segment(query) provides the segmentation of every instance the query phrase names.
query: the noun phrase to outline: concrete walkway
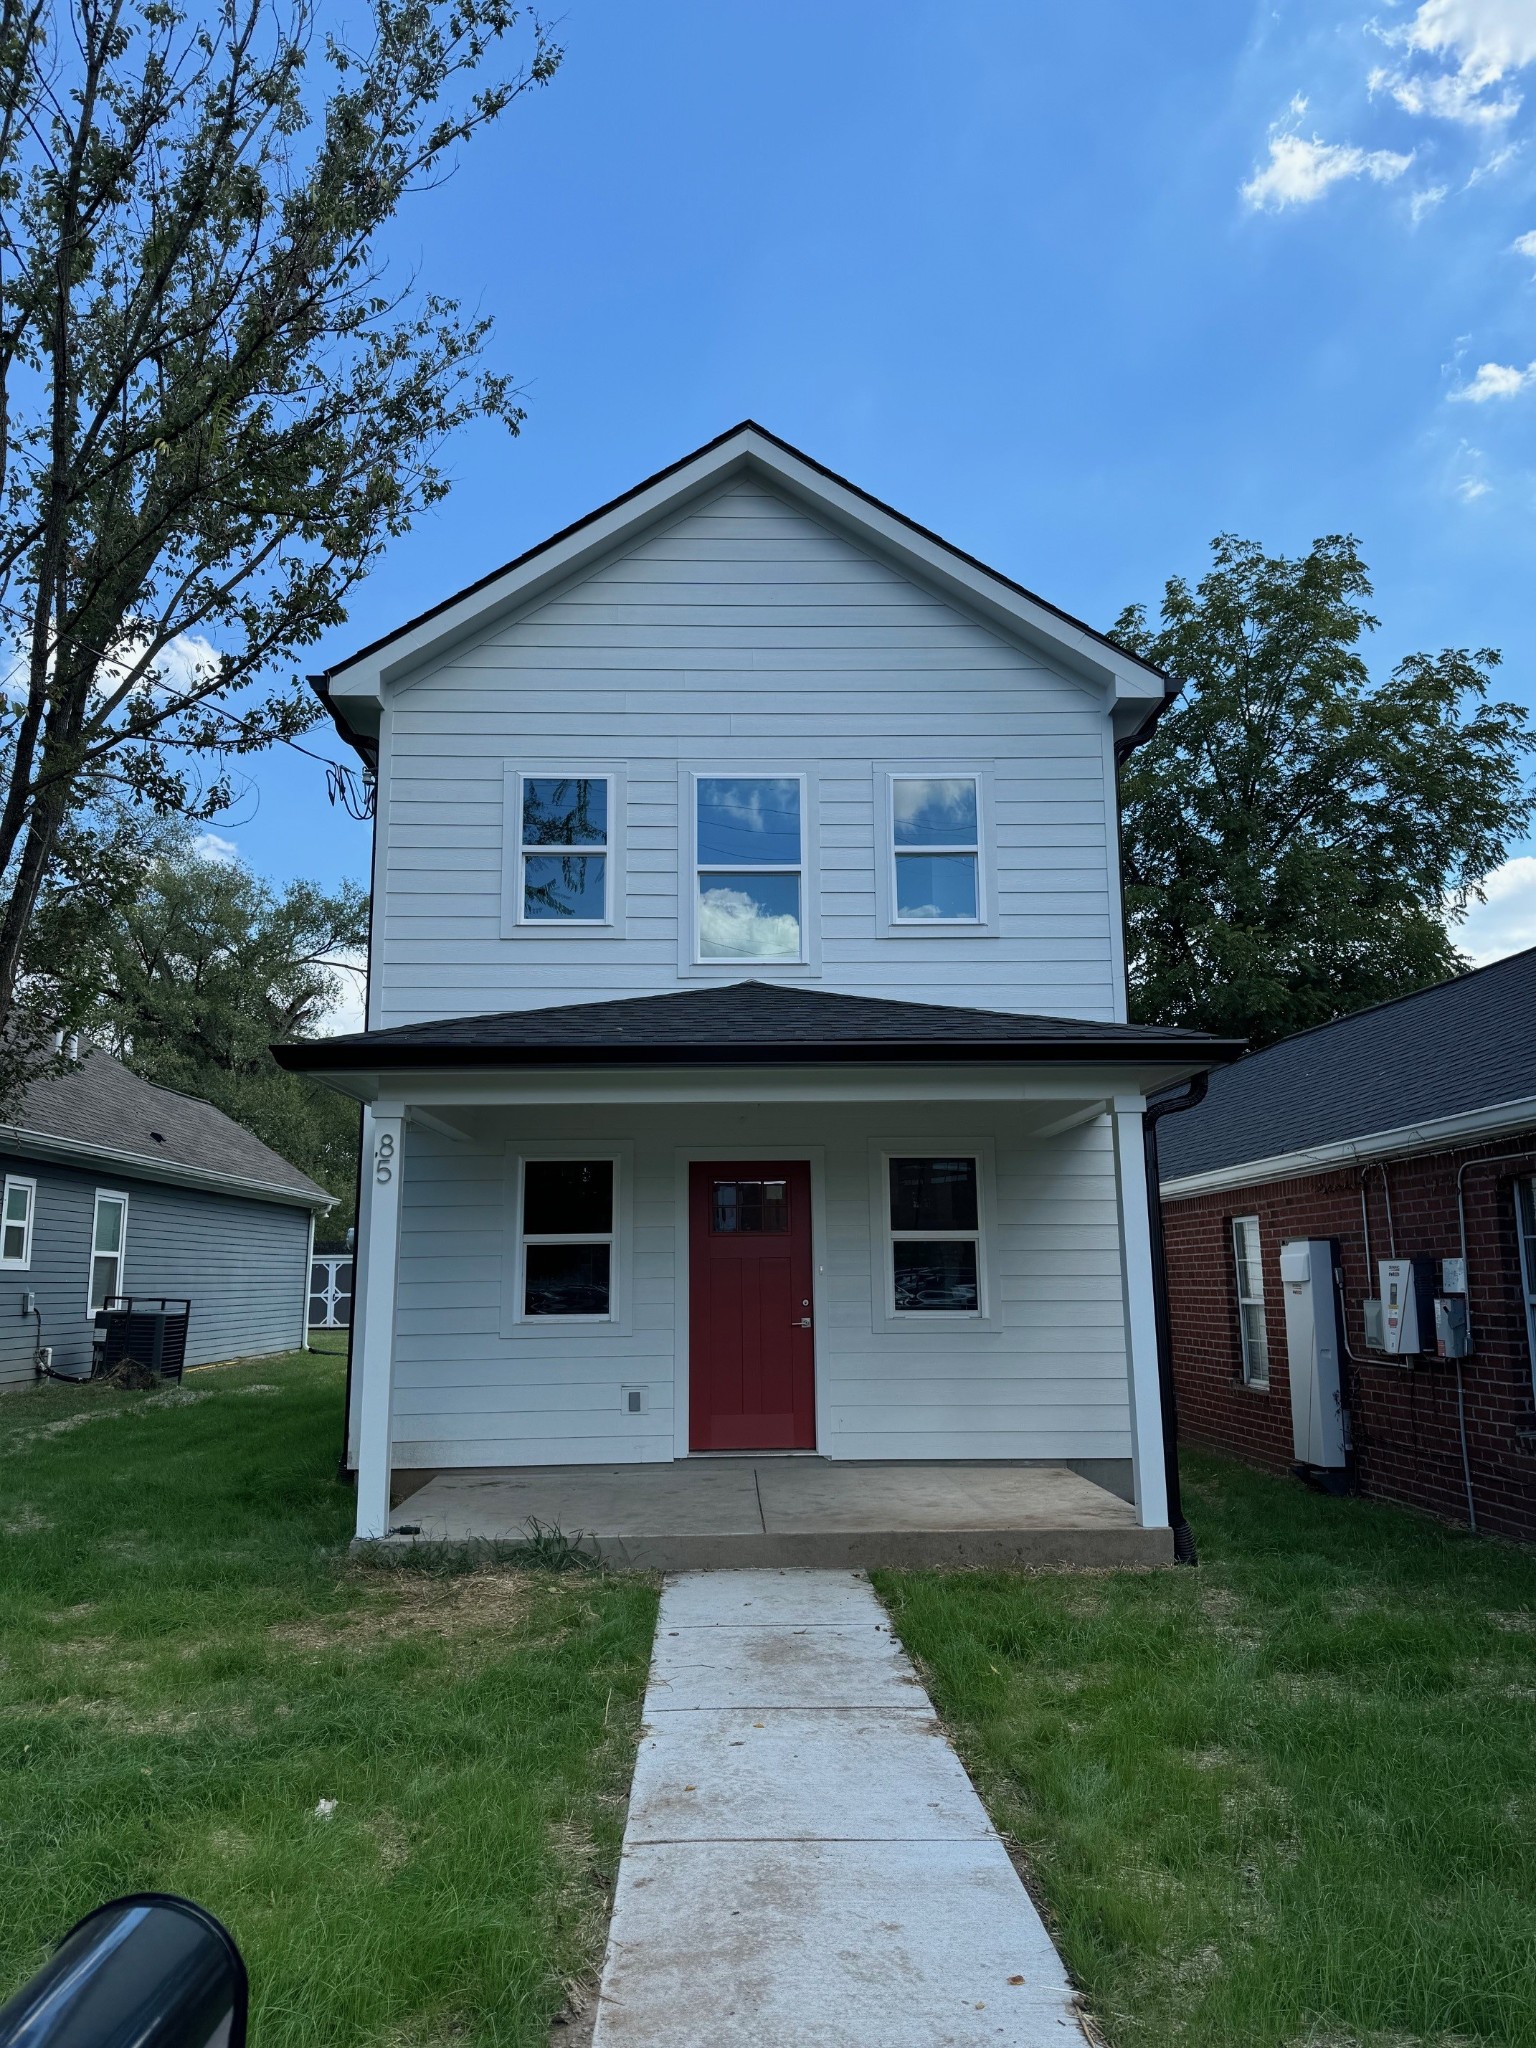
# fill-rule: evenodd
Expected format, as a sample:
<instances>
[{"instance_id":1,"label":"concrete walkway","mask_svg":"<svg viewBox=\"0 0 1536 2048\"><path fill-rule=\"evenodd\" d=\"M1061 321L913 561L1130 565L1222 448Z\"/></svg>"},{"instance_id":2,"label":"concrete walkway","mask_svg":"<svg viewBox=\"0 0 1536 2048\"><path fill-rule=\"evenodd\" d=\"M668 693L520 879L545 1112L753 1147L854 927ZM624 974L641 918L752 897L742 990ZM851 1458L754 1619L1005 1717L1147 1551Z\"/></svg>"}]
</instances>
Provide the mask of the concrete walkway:
<instances>
[{"instance_id":1,"label":"concrete walkway","mask_svg":"<svg viewBox=\"0 0 1536 2048\"><path fill-rule=\"evenodd\" d=\"M866 1579L854 1571L753 1570L683 1574L666 1582L595 2026L593 2048L1056 2048L1085 2039L1062 1963Z\"/></svg>"}]
</instances>

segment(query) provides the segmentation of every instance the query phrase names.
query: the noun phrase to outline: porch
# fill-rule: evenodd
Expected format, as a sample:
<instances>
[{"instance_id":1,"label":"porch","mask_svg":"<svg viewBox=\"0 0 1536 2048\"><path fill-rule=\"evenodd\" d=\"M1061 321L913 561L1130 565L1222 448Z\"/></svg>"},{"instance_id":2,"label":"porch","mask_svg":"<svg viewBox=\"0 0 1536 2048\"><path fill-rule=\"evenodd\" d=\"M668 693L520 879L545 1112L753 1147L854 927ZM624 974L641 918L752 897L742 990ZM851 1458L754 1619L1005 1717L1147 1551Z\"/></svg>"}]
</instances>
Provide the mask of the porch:
<instances>
[{"instance_id":1,"label":"porch","mask_svg":"<svg viewBox=\"0 0 1536 2048\"><path fill-rule=\"evenodd\" d=\"M396 1472L389 1545L434 1541L517 1542L533 1520L585 1538L613 1565L660 1570L768 1567L918 1567L948 1565L1118 1566L1167 1563L1173 1554L1170 1530L1140 1525L1135 1506L1066 1464L836 1462L815 1456L711 1456L658 1464L618 1464Z\"/></svg>"}]
</instances>

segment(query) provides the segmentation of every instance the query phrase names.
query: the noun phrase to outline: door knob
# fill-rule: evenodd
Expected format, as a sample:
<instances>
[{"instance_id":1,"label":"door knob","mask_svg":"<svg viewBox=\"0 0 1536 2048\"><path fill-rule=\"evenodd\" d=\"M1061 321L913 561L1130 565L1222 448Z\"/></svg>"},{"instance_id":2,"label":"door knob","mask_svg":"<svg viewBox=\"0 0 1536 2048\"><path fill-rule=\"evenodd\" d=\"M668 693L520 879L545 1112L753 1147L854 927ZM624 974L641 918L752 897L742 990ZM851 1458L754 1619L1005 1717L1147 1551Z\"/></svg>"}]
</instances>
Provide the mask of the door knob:
<instances>
[{"instance_id":1,"label":"door knob","mask_svg":"<svg viewBox=\"0 0 1536 2048\"><path fill-rule=\"evenodd\" d=\"M811 1317L807 1316L798 1319L798 1327L809 1330L812 1326L812 1321Z\"/></svg>"}]
</instances>

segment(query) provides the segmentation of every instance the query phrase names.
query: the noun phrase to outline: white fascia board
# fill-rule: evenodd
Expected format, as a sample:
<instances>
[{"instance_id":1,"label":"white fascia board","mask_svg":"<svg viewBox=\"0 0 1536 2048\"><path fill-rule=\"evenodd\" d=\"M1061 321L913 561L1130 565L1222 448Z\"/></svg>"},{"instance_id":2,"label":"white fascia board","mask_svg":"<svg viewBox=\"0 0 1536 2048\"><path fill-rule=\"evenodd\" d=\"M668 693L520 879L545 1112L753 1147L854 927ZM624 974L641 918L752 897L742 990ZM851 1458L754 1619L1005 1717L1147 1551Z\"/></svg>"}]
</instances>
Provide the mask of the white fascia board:
<instances>
[{"instance_id":1,"label":"white fascia board","mask_svg":"<svg viewBox=\"0 0 1536 2048\"><path fill-rule=\"evenodd\" d=\"M1179 1200L1327 1171L1342 1166L1398 1156L1452 1149L1526 1129L1536 1129L1536 1098L1527 1098L1385 1131L1234 1164L1161 1182L1160 1190L1163 1200Z\"/></svg>"},{"instance_id":2,"label":"white fascia board","mask_svg":"<svg viewBox=\"0 0 1536 2048\"><path fill-rule=\"evenodd\" d=\"M1147 1095L1203 1069L1196 1062L1185 1068L978 1061L904 1065L882 1063L688 1068L682 1066L384 1070L317 1073L313 1078L368 1104L388 1100L420 1110L450 1111L478 1106L821 1103L1028 1102L1085 1106L1114 1098L1120 1107L1140 1107Z\"/></svg>"},{"instance_id":3,"label":"white fascia board","mask_svg":"<svg viewBox=\"0 0 1536 2048\"><path fill-rule=\"evenodd\" d=\"M263 1200L318 1211L335 1207L336 1198L248 1177L193 1167L132 1152L14 1127L0 1127L0 1146L29 1157L82 1167L103 1166L150 1181Z\"/></svg>"},{"instance_id":4,"label":"white fascia board","mask_svg":"<svg viewBox=\"0 0 1536 2048\"><path fill-rule=\"evenodd\" d=\"M328 687L332 701L357 723L382 701L385 687L441 659L454 644L546 599L553 589L622 547L634 545L646 530L740 474L759 474L827 522L1016 640L1021 641L1104 693L1109 705L1131 707L1133 724L1164 697L1163 685L1141 663L910 526L753 431L744 430L642 491L377 649L332 673Z\"/></svg>"}]
</instances>

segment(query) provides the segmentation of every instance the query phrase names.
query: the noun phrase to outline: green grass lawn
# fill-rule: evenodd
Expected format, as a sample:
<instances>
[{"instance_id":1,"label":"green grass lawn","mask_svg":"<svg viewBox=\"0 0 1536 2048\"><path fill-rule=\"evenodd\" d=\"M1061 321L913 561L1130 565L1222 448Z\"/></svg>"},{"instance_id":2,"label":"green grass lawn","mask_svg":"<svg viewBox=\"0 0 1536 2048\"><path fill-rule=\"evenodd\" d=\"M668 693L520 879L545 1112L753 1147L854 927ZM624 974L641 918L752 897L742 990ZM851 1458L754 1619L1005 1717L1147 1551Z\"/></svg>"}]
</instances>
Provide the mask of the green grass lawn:
<instances>
[{"instance_id":1,"label":"green grass lawn","mask_svg":"<svg viewBox=\"0 0 1536 2048\"><path fill-rule=\"evenodd\" d=\"M1200 1569L1136 1575L877 1574L877 1581L998 1824L1024 1852L1068 1962L1113 2048L1303 2044L1334 2048L1536 2042L1536 1557L1510 1546L1455 1534L1381 1505L1320 1500L1292 1484L1211 1459L1187 1459L1187 1507L1202 1549Z\"/></svg>"},{"instance_id":2,"label":"green grass lawn","mask_svg":"<svg viewBox=\"0 0 1536 2048\"><path fill-rule=\"evenodd\" d=\"M338 1356L301 1355L189 1374L182 1390L150 1395L53 1388L0 1401L0 1850L7 1886L0 1926L0 1998L10 1995L81 1912L126 1889L171 1889L199 1899L228 1922L252 1967L255 2048L544 2046L550 2021L600 1956L654 1619L655 1589L647 1580L502 1569L453 1573L359 1567L345 1557L354 1497L336 1481L343 1370Z\"/></svg>"}]
</instances>

